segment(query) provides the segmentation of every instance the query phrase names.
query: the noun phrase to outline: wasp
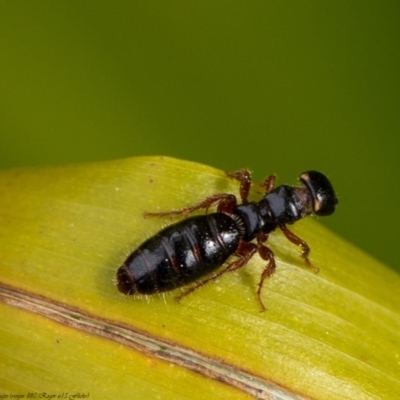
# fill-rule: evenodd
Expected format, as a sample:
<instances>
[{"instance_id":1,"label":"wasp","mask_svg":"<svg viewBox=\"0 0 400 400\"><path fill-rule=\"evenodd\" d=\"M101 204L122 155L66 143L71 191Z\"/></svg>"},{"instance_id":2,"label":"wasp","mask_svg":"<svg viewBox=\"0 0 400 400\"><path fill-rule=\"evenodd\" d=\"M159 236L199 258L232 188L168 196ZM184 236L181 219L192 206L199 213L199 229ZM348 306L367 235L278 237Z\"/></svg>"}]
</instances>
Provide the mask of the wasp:
<instances>
[{"instance_id":1,"label":"wasp","mask_svg":"<svg viewBox=\"0 0 400 400\"><path fill-rule=\"evenodd\" d=\"M196 282L175 299L179 300L196 289L226 273L241 269L257 253L266 263L261 275L257 290L257 296L262 312L266 309L261 298L264 281L275 272L276 264L273 252L265 243L270 233L279 228L290 242L300 247L307 265L317 271L311 264L308 257L310 249L306 242L295 235L286 226L310 215L327 216L333 213L338 202L333 187L325 175L316 171L306 171L299 176L300 186L281 185L275 188L276 175L269 175L261 185L265 193L259 202L247 201L252 182L250 173L246 168L235 172L227 173L228 177L236 179L240 185L241 205L234 194L227 193L215 194L192 206L166 212L144 213L145 216L166 216L187 215L196 210L217 207L216 212L189 217L167 227L148 239L129 255L117 273L117 286L120 292L128 295L137 294L151 294L168 291ZM220 270L218 269L232 256L232 260Z\"/></svg>"}]
</instances>

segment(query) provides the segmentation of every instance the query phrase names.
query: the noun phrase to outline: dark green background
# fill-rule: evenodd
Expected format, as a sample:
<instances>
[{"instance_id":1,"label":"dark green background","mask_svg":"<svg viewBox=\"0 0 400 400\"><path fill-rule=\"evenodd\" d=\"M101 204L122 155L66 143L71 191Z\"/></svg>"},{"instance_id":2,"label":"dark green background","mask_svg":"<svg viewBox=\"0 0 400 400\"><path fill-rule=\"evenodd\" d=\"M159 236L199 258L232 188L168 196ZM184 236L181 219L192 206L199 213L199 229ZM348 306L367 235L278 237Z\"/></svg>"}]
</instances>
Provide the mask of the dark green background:
<instances>
[{"instance_id":1,"label":"dark green background","mask_svg":"<svg viewBox=\"0 0 400 400\"><path fill-rule=\"evenodd\" d=\"M227 170L249 167L258 181L272 172L278 173L278 182L293 183L299 173L307 169L318 169L328 174L336 188L341 203L336 215L322 221L336 232L392 266L398 269L399 207L399 146L400 2L396 1L203 1L13 1L0 2L0 167L58 164L144 155L168 155L209 164Z\"/></svg>"}]
</instances>

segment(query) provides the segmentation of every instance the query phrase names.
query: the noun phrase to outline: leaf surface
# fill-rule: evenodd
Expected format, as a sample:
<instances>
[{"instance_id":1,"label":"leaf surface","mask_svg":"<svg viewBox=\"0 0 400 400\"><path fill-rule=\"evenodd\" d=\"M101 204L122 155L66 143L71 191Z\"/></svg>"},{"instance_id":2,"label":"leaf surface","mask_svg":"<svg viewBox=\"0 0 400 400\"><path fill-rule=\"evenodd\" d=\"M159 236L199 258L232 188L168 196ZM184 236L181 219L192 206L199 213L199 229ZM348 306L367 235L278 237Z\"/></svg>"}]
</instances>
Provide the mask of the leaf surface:
<instances>
[{"instance_id":1,"label":"leaf surface","mask_svg":"<svg viewBox=\"0 0 400 400\"><path fill-rule=\"evenodd\" d=\"M329 399L395 398L400 391L400 315L399 308L400 277L391 270L333 234L310 218L296 224L292 230L311 246L311 261L321 269L317 276L305 268L298 250L278 231L271 234L267 243L276 254L277 272L264 286L263 299L268 308L267 312L260 313L256 295L257 284L265 263L257 255L239 272L227 274L197 290L178 303L173 298L179 293L138 297L120 295L115 286L115 273L128 254L143 241L171 222L170 218L143 218L143 211L162 211L181 208L198 202L211 194L225 192L238 194L238 185L221 171L195 163L162 157L144 157L71 166L0 171L0 271L0 297L6 304L1 305L5 323L0 331L3 375L0 386L4 392L90 393L91 397L111 398L135 392L138 398L269 398L306 398ZM262 191L255 186L251 197L258 199Z\"/></svg>"}]
</instances>

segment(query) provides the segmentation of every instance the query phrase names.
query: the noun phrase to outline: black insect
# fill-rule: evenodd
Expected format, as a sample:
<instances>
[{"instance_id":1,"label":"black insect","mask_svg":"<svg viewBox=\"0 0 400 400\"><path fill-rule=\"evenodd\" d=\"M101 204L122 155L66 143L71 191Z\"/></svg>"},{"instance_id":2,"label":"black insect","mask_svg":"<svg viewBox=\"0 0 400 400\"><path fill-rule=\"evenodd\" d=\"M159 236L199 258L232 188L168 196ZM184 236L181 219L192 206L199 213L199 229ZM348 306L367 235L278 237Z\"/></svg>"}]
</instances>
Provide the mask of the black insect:
<instances>
[{"instance_id":1,"label":"black insect","mask_svg":"<svg viewBox=\"0 0 400 400\"><path fill-rule=\"evenodd\" d=\"M291 232L286 225L312 214L326 216L333 213L338 202L331 184L325 175L316 171L309 171L300 175L301 187L283 185L274 189L275 175L269 176L261 185L265 190L265 194L259 202L248 202L248 196L251 185L251 177L248 170L243 169L226 175L239 181L242 204L237 204L236 196L226 193L218 194L208 197L196 205L168 212L145 213L145 216L173 216L181 214L186 215L198 209L208 209L213 206L217 206L217 212L188 218L169 226L147 240L131 253L117 272L117 286L122 293L131 295L136 293L147 294L168 291L198 281L175 299L179 300L199 287L227 272L237 270L245 265L256 252L267 262L260 279L257 291L258 300L264 312L265 308L261 298L261 292L264 281L275 272L276 266L273 251L264 244L270 233L278 227L291 242L301 247L303 256L307 265L317 271L311 264L308 258L310 250L308 244ZM237 257L223 269L199 281L203 277L223 265L230 256Z\"/></svg>"}]
</instances>

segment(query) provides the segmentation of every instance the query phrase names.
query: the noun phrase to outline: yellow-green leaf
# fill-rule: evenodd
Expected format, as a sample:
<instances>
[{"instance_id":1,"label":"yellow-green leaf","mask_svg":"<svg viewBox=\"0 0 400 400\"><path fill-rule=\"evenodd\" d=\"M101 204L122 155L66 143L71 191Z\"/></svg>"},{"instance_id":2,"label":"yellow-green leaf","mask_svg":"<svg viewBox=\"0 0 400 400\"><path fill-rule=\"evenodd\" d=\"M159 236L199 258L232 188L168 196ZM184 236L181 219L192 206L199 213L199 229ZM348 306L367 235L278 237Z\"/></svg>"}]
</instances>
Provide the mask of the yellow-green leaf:
<instances>
[{"instance_id":1,"label":"yellow-green leaf","mask_svg":"<svg viewBox=\"0 0 400 400\"><path fill-rule=\"evenodd\" d=\"M120 294L115 287L115 274L118 267L135 247L170 222L169 218L143 219L143 212L176 209L196 203L213 193L228 192L238 194L237 183L227 178L223 172L203 165L161 157L146 157L72 166L0 171L0 295L3 320L0 335L1 362L0 394L49 393L57 396L63 393L88 395L92 398L231 398L281 398L354 399L371 398L394 399L400 391L400 312L399 308L400 277L391 270L344 241L310 219L297 223L292 229L311 246L311 261L322 270L317 276L305 268L298 249L286 240L280 232L271 233L268 244L276 254L277 272L266 284L262 295L268 311L260 314L256 293L258 281L265 263L257 255L239 272L227 274L197 290L178 303L174 302L174 293L137 298ZM256 186L251 196L258 197Z\"/></svg>"}]
</instances>

